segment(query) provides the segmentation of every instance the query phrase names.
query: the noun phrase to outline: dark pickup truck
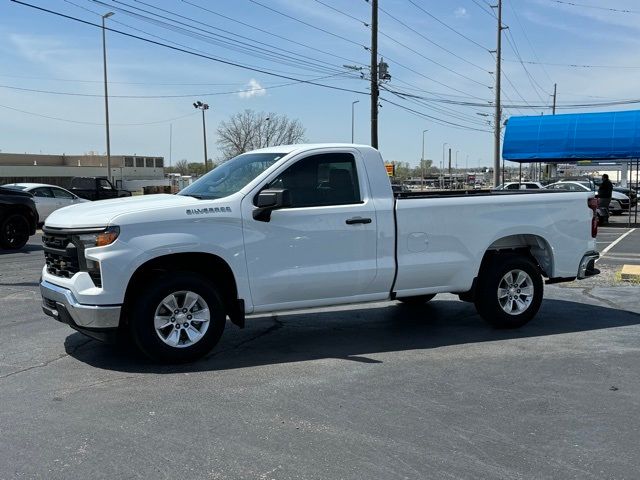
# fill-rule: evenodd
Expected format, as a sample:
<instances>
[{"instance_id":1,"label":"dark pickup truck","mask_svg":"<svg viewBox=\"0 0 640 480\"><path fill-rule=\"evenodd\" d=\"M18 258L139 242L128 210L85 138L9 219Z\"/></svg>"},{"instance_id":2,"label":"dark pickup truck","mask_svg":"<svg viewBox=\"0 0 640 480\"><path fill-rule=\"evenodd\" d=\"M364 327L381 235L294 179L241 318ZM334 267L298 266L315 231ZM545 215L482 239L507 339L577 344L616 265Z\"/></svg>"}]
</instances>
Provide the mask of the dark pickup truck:
<instances>
[{"instance_id":1,"label":"dark pickup truck","mask_svg":"<svg viewBox=\"0 0 640 480\"><path fill-rule=\"evenodd\" d=\"M27 243L29 236L35 233L38 220L38 215L32 195L28 193L0 187L0 248L7 249L20 249Z\"/></svg>"},{"instance_id":2,"label":"dark pickup truck","mask_svg":"<svg viewBox=\"0 0 640 480\"><path fill-rule=\"evenodd\" d=\"M114 186L108 179L99 177L76 177L72 179L70 191L79 197L89 200L99 200L123 197L127 197L132 195L130 191L119 189Z\"/></svg>"}]
</instances>

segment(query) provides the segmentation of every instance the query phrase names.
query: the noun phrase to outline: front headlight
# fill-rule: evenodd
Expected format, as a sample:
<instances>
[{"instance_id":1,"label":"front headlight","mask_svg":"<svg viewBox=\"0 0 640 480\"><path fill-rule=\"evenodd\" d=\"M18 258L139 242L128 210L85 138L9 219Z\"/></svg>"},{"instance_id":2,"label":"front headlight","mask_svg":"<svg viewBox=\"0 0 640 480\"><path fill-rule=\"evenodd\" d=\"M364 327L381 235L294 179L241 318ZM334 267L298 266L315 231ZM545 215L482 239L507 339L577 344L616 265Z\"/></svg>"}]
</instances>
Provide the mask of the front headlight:
<instances>
[{"instance_id":1,"label":"front headlight","mask_svg":"<svg viewBox=\"0 0 640 480\"><path fill-rule=\"evenodd\" d=\"M103 231L94 233L78 235L78 240L83 244L85 248L100 247L109 245L113 243L118 238L120 231L119 226L110 226Z\"/></svg>"}]
</instances>

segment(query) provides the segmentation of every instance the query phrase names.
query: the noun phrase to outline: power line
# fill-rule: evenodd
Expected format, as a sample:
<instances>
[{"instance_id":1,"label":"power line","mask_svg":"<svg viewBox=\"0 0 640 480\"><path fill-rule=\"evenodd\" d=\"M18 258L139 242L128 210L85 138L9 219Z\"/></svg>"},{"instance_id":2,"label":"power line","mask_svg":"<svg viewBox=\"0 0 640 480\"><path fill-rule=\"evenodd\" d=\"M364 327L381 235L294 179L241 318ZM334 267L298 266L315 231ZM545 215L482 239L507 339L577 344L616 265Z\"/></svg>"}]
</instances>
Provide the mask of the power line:
<instances>
[{"instance_id":1,"label":"power line","mask_svg":"<svg viewBox=\"0 0 640 480\"><path fill-rule=\"evenodd\" d=\"M348 38L343 36L327 30L294 17L274 8L268 6L261 3L256 0L247 0L266 9L285 17L302 24L314 29L325 33L329 35L340 39L352 44L363 48L367 50L369 48Z\"/></svg>"},{"instance_id":2,"label":"power line","mask_svg":"<svg viewBox=\"0 0 640 480\"><path fill-rule=\"evenodd\" d=\"M611 65L605 65L583 64L573 64L557 63L534 61L530 61L522 60L523 63L527 64L536 65L557 66L561 67L582 68L592 68L615 69L640 69L640 66ZM504 59L504 61L511 62L520 62L520 60L508 59Z\"/></svg>"},{"instance_id":3,"label":"power line","mask_svg":"<svg viewBox=\"0 0 640 480\"><path fill-rule=\"evenodd\" d=\"M488 88L488 86L477 80L473 78L458 72L457 71L446 66L441 63L434 60L424 55L423 54L402 42L382 32L380 32L381 35L391 40L406 49L426 60L431 62L448 71L460 77L482 86Z\"/></svg>"},{"instance_id":4,"label":"power line","mask_svg":"<svg viewBox=\"0 0 640 480\"><path fill-rule=\"evenodd\" d=\"M106 30L151 44L172 50L219 63L275 77L294 81L305 84L317 86L334 90L354 93L364 95L368 95L368 93L352 89L323 84L308 80L293 77L276 73L261 68L257 68L230 61L178 47L130 33L108 27L105 27ZM24 2L20 0L10 0L13 2L22 5L47 13L88 25L102 29L101 25L85 20L38 6Z\"/></svg>"},{"instance_id":5,"label":"power line","mask_svg":"<svg viewBox=\"0 0 640 480\"><path fill-rule=\"evenodd\" d=\"M539 62L539 58L536 52L536 50L527 33L523 23L521 21L516 9L513 5L511 0L509 0L508 4L522 31L523 35L528 43L533 54L535 59ZM551 77L544 66L543 64L542 69L550 83L555 83Z\"/></svg>"},{"instance_id":6,"label":"power line","mask_svg":"<svg viewBox=\"0 0 640 480\"><path fill-rule=\"evenodd\" d=\"M620 13L640 14L640 11L637 11L629 9L622 9L607 7L598 6L579 3L561 0L548 0L558 4L568 5L578 7L590 8L595 9Z\"/></svg>"},{"instance_id":7,"label":"power line","mask_svg":"<svg viewBox=\"0 0 640 480\"><path fill-rule=\"evenodd\" d=\"M255 26L220 13L201 6L186 0L182 0L182 2L209 13L225 19L237 24L241 25L277 38L312 50L332 57L347 61L352 64L367 65L363 63L355 60L340 56L332 52L316 48L316 47L300 42Z\"/></svg>"},{"instance_id":8,"label":"power line","mask_svg":"<svg viewBox=\"0 0 640 480\"><path fill-rule=\"evenodd\" d=\"M487 130L478 129L471 127L469 127L440 119L416 110L397 103L382 97L379 98L385 102L412 113L416 114L422 118L426 118L431 120L437 123L445 124L454 128L484 132L490 132Z\"/></svg>"},{"instance_id":9,"label":"power line","mask_svg":"<svg viewBox=\"0 0 640 480\"><path fill-rule=\"evenodd\" d=\"M245 85L246 82L219 83L215 82L190 82L186 83L182 82L158 83L154 82L135 82L113 81L109 80L108 85L132 85L155 86L238 86ZM45 80L55 82L83 83L96 84L104 84L103 80L76 79L66 78L31 76L22 75L0 74L1 77L36 80Z\"/></svg>"},{"instance_id":10,"label":"power line","mask_svg":"<svg viewBox=\"0 0 640 480\"><path fill-rule=\"evenodd\" d=\"M451 90L464 94L466 96L482 100L482 98L474 95L468 92L459 89L448 84L435 79L416 70L392 58L385 56L388 61L417 75Z\"/></svg>"},{"instance_id":11,"label":"power line","mask_svg":"<svg viewBox=\"0 0 640 480\"><path fill-rule=\"evenodd\" d=\"M470 0L475 4L484 12L490 16L495 19L497 17L496 16L493 11L490 10L491 6L489 5L483 5L479 2L476 0ZM485 8L488 7L489 9Z\"/></svg>"},{"instance_id":12,"label":"power line","mask_svg":"<svg viewBox=\"0 0 640 480\"><path fill-rule=\"evenodd\" d=\"M436 106L432 105L422 98L416 95L402 91L390 89L385 86L383 89L397 97L420 106L468 123L479 125L484 125L481 121L477 120L475 116L462 112L457 111L447 107L442 106Z\"/></svg>"},{"instance_id":13,"label":"power line","mask_svg":"<svg viewBox=\"0 0 640 480\"><path fill-rule=\"evenodd\" d=\"M104 126L105 123L81 121L51 116L33 112L27 111L4 105L0 105L0 108L6 109L33 116L70 123L97 126ZM154 125L168 123L196 115L196 113L191 113L184 115L164 120L148 122L134 123L114 123L110 122L110 126L141 126Z\"/></svg>"},{"instance_id":14,"label":"power line","mask_svg":"<svg viewBox=\"0 0 640 480\"><path fill-rule=\"evenodd\" d=\"M540 101L544 101L544 100L538 89L539 88L545 93L547 93L537 82L527 68L524 62L519 62L525 72L529 82ZM505 38L507 42L518 58L521 59L521 55L513 37L509 29L507 29L507 34Z\"/></svg>"},{"instance_id":15,"label":"power line","mask_svg":"<svg viewBox=\"0 0 640 480\"><path fill-rule=\"evenodd\" d=\"M453 56L481 70L486 72L486 69L470 61L432 40L423 34L381 7L379 7L379 10L412 32L431 44L439 48ZM355 20L363 24L368 27L369 24L339 9L328 4L321 0L313 0L316 2L324 6L345 16ZM385 35L380 29L380 33L389 38L396 41L388 35ZM434 61L429 59L427 60Z\"/></svg>"},{"instance_id":16,"label":"power line","mask_svg":"<svg viewBox=\"0 0 640 480\"><path fill-rule=\"evenodd\" d=\"M147 31L130 25L112 18L109 23L114 23L128 28L135 32L142 33L152 38L158 39L166 43L186 49L188 49L193 52L198 52L208 56L208 52L189 46L174 41L168 40L163 37L153 34ZM270 69L272 72L284 75L310 76L314 76L313 74L296 72L295 73L279 70ZM90 9L80 6L69 0L65 0L66 2L86 11L94 14L100 18L101 14ZM222 57L218 57L219 59L233 63L233 60ZM253 65L248 64L244 65L254 68L259 69L260 67Z\"/></svg>"},{"instance_id":17,"label":"power line","mask_svg":"<svg viewBox=\"0 0 640 480\"><path fill-rule=\"evenodd\" d=\"M152 8L195 23L253 42L249 43L223 35L189 24L116 0L114 2L159 18L164 20L160 20L97 0L93 0L93 2L141 19L179 33L222 46L252 56L287 65L325 73L339 71L333 64L262 42L256 41L242 36L204 23L161 8L150 5ZM138 4L149 5L143 2L136 0Z\"/></svg>"},{"instance_id":18,"label":"power line","mask_svg":"<svg viewBox=\"0 0 640 480\"><path fill-rule=\"evenodd\" d=\"M430 13L412 0L406 0L428 16L466 40L487 51L491 50L490 49L482 45L444 22Z\"/></svg>"},{"instance_id":19,"label":"power line","mask_svg":"<svg viewBox=\"0 0 640 480\"><path fill-rule=\"evenodd\" d=\"M219 92L180 94L170 95L165 94L159 95L110 95L111 98L146 99L171 98L180 98L203 97L245 93L260 90L269 90L304 83L304 80L256 88L249 88L245 89ZM65 92L44 90L13 86L0 84L0 88L37 93L68 96L87 97L97 97L102 98L104 94L95 94L72 92ZM323 80L345 74L337 74L317 78L313 80Z\"/></svg>"}]
</instances>

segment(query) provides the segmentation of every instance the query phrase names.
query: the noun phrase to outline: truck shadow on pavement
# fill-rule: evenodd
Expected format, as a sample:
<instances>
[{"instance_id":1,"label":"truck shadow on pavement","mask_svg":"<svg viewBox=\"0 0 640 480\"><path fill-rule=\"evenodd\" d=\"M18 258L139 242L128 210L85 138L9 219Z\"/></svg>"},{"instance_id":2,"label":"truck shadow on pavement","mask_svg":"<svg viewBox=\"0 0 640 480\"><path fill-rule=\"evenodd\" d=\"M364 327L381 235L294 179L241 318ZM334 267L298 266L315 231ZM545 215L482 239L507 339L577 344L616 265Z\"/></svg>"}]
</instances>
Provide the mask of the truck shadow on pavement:
<instances>
[{"instance_id":1,"label":"truck shadow on pavement","mask_svg":"<svg viewBox=\"0 0 640 480\"><path fill-rule=\"evenodd\" d=\"M392 303L366 307L335 309L330 311L293 313L247 318L247 328L241 330L229 323L219 344L204 358L192 364L176 365L160 365L152 363L128 345L108 345L92 340L77 332L68 336L64 343L67 353L80 361L98 368L131 373L176 373L224 370L323 359L337 359L367 363L383 363L366 355L377 353L429 349L458 345L556 335L640 324L640 315L627 311L561 300L545 300L537 317L525 327L515 330L497 330L490 327L477 315L472 304L451 300L435 300L419 308Z\"/></svg>"},{"instance_id":2,"label":"truck shadow on pavement","mask_svg":"<svg viewBox=\"0 0 640 480\"><path fill-rule=\"evenodd\" d=\"M0 249L0 256L5 255L12 255L17 256L21 254L30 254L33 252L42 252L44 248L42 245L32 244L28 244L20 249L16 250L10 250Z\"/></svg>"}]
</instances>

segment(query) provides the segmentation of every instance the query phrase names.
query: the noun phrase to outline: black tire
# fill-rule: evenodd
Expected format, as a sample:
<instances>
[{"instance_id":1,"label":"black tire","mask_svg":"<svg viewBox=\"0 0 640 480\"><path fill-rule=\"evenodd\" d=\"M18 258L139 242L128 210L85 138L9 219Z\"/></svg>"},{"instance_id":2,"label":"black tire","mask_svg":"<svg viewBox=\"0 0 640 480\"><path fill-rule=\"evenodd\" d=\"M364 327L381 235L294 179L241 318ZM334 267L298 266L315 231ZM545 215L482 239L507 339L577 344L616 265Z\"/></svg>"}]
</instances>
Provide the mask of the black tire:
<instances>
[{"instance_id":1,"label":"black tire","mask_svg":"<svg viewBox=\"0 0 640 480\"><path fill-rule=\"evenodd\" d=\"M437 294L430 294L426 295L415 296L409 297L397 298L398 301L407 305L416 306L422 305L428 302L434 298Z\"/></svg>"},{"instance_id":2,"label":"black tire","mask_svg":"<svg viewBox=\"0 0 640 480\"><path fill-rule=\"evenodd\" d=\"M518 255L503 255L499 254L485 262L478 278L475 299L475 305L478 312L483 319L495 328L506 329L521 327L527 323L535 316L539 309L543 298L543 279L539 268L529 257ZM510 277L505 277L511 272L523 272L528 276L527 283L523 283L519 289L520 277L513 273ZM532 291L530 297L525 294L525 286L530 287ZM506 278L514 283L502 282ZM502 300L498 299L500 294L503 294ZM512 313L508 313L507 309L512 309Z\"/></svg>"},{"instance_id":3,"label":"black tire","mask_svg":"<svg viewBox=\"0 0 640 480\"><path fill-rule=\"evenodd\" d=\"M0 246L5 249L20 249L28 242L30 230L29 220L23 215L18 213L8 215L0 224Z\"/></svg>"},{"instance_id":4,"label":"black tire","mask_svg":"<svg viewBox=\"0 0 640 480\"><path fill-rule=\"evenodd\" d=\"M164 363L181 363L194 361L208 353L220 341L226 322L226 312L220 291L209 281L201 275L185 272L179 272L152 280L137 292L133 294L129 310L129 328L133 341L142 352L153 360ZM200 302L187 312L170 317L178 320L161 332L157 332L154 321L157 309L163 308L162 303L165 298L175 293L175 297L180 301L180 292L194 292L204 301L209 312L209 322L205 333L191 345L185 346L191 339L186 327L181 331L182 327L174 328L181 323L179 315L184 316L183 320L191 324L188 328L191 332L191 326L202 329L204 324L192 319L186 320L187 313L192 313L196 317ZM178 331L178 342L184 342L182 346L171 346L160 338L161 333L174 330ZM186 298L183 302L179 307L185 307Z\"/></svg>"}]
</instances>

